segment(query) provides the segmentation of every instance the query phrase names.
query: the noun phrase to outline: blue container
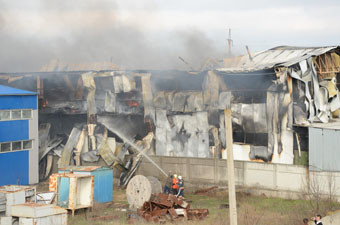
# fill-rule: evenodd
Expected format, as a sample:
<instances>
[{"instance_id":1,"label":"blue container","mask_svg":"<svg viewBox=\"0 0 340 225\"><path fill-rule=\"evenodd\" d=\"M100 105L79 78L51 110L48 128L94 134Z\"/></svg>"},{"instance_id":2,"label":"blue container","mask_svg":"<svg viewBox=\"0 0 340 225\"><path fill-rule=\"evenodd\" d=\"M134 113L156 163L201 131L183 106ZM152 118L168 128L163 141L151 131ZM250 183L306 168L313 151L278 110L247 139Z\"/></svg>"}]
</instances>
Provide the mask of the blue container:
<instances>
[{"instance_id":1,"label":"blue container","mask_svg":"<svg viewBox=\"0 0 340 225\"><path fill-rule=\"evenodd\" d=\"M84 174L94 176L94 201L98 203L102 203L111 202L113 201L113 170L109 168L105 167L95 166L70 166L63 168L59 169L58 173L67 173L72 172L75 174Z\"/></svg>"}]
</instances>

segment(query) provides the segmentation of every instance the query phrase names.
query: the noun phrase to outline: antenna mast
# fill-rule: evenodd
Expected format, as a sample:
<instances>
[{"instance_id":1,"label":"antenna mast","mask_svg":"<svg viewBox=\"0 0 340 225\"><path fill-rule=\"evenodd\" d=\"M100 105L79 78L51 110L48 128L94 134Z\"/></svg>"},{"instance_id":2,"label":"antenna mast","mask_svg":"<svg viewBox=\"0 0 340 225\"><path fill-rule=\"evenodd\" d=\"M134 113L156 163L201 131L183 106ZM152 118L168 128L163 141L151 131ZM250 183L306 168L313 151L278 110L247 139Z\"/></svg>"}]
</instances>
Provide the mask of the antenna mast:
<instances>
[{"instance_id":1,"label":"antenna mast","mask_svg":"<svg viewBox=\"0 0 340 225\"><path fill-rule=\"evenodd\" d=\"M231 30L229 27L229 33L227 41L228 41L228 56L231 56L232 55L231 48L233 44L233 40L231 38Z\"/></svg>"}]
</instances>

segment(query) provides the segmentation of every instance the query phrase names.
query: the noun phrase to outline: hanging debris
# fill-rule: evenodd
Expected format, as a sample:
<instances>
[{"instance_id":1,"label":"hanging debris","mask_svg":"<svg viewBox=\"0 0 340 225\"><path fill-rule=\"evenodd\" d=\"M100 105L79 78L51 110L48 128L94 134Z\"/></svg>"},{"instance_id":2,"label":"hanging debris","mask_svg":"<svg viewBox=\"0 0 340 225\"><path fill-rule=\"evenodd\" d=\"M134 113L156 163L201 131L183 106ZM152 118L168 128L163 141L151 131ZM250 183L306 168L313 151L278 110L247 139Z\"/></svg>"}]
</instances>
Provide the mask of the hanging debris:
<instances>
[{"instance_id":1,"label":"hanging debris","mask_svg":"<svg viewBox=\"0 0 340 225\"><path fill-rule=\"evenodd\" d=\"M72 152L74 147L77 143L78 140L81 133L81 128L75 127L74 127L65 146L58 164L59 168L65 167L69 165L70 163Z\"/></svg>"}]
</instances>

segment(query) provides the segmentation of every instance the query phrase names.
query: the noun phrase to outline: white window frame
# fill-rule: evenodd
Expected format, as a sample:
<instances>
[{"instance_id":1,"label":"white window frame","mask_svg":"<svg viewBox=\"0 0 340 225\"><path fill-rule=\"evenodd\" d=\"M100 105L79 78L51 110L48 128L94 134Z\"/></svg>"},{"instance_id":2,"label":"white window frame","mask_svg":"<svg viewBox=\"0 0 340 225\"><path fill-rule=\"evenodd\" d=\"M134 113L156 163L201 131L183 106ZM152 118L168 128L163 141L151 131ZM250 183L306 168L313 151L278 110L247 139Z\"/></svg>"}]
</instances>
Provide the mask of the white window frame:
<instances>
[{"instance_id":1,"label":"white window frame","mask_svg":"<svg viewBox=\"0 0 340 225\"><path fill-rule=\"evenodd\" d=\"M3 153L14 152L28 150L32 150L33 148L33 140L29 139L30 140L21 140L9 142L0 142L0 154ZM10 144L10 150L8 151L2 152L1 150L2 144ZM21 148L17 150L13 150L13 143L15 142L21 142ZM31 147L29 148L24 148L24 142L26 142L29 141L31 142Z\"/></svg>"},{"instance_id":2,"label":"white window frame","mask_svg":"<svg viewBox=\"0 0 340 225\"><path fill-rule=\"evenodd\" d=\"M0 121L5 121L20 120L28 120L33 119L33 110L31 109L8 109L6 110L0 110L0 112L3 111L9 111L10 115L10 118L8 119L1 119L0 117ZM28 118L24 118L23 115L23 111L25 111L28 110L30 111L30 117ZM14 114L12 113L17 111L20 111L20 118L13 118L12 114Z\"/></svg>"}]
</instances>

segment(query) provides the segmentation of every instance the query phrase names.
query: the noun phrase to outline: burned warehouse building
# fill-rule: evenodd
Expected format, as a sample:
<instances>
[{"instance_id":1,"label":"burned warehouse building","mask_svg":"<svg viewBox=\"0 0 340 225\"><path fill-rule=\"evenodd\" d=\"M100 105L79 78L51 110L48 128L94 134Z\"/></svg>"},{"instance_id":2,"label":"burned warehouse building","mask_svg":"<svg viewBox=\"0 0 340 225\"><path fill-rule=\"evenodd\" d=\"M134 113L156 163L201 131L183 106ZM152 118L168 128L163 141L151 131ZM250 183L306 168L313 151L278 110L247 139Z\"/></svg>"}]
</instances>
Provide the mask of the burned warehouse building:
<instances>
[{"instance_id":1,"label":"burned warehouse building","mask_svg":"<svg viewBox=\"0 0 340 225\"><path fill-rule=\"evenodd\" d=\"M340 48L336 46L332 47L296 47L282 46L254 54L224 59L224 65L212 69L197 71L159 70L123 70L111 63L101 63L90 65L71 65L54 61L42 68L40 72L22 73L0 73L0 84L37 92L39 105L39 143L40 179L47 178L53 168L70 165L101 164L114 167L126 176L135 171L141 157L134 158L136 146L149 155L212 158L226 158L226 134L224 122L224 110L230 108L232 112L234 160L238 160L288 164L301 163L308 166L307 159L299 163L297 159L309 151L309 128L321 125L325 126L338 122L340 102L337 80L340 66Z\"/></svg>"}]
</instances>

